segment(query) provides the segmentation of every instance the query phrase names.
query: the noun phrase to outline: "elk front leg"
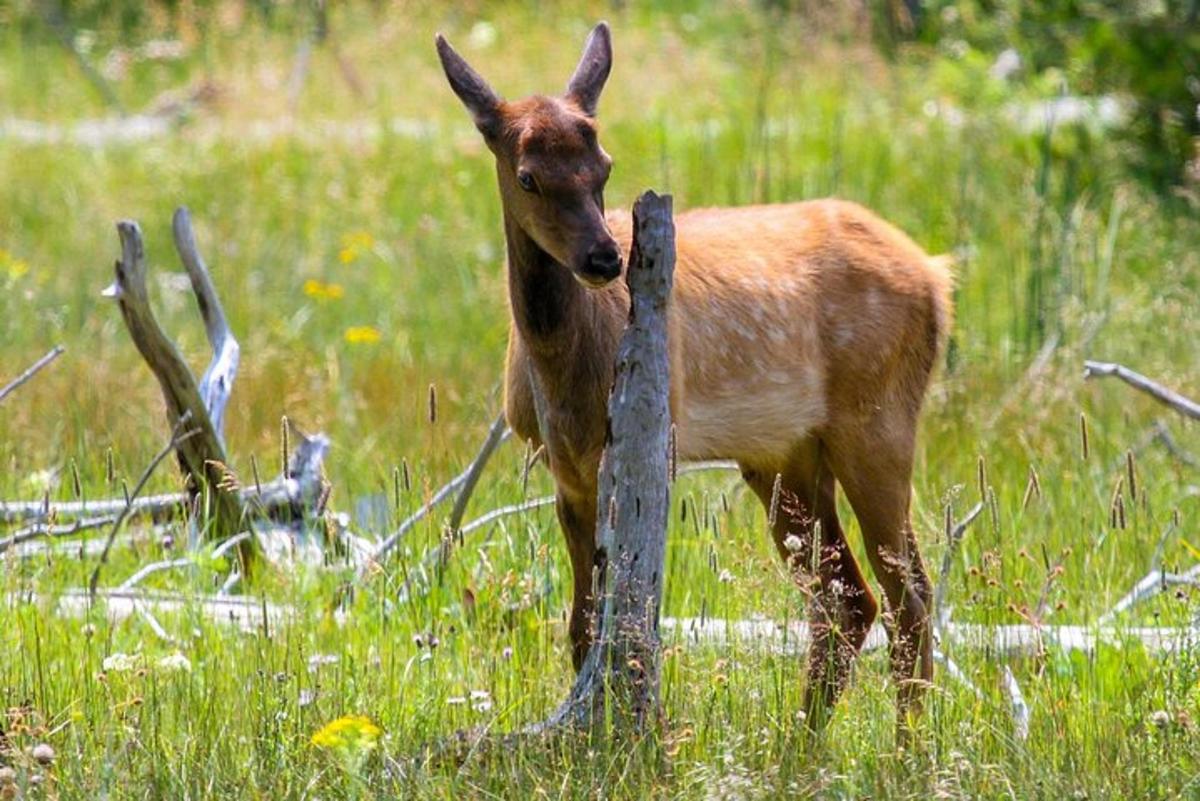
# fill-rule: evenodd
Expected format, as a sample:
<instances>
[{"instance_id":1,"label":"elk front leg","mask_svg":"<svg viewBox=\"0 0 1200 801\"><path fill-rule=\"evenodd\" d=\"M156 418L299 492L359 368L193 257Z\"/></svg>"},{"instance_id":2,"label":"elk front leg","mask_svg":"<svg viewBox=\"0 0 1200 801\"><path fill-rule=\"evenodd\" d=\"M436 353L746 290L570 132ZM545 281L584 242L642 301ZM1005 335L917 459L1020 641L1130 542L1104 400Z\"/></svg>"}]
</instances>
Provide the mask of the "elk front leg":
<instances>
[{"instance_id":1,"label":"elk front leg","mask_svg":"<svg viewBox=\"0 0 1200 801\"><path fill-rule=\"evenodd\" d=\"M593 569L595 561L596 495L592 493L580 496L570 495L560 490L556 500L556 510L565 538L572 566L574 587L573 601L568 630L572 648L572 660L576 673L580 670L592 641L594 620Z\"/></svg>"}]
</instances>

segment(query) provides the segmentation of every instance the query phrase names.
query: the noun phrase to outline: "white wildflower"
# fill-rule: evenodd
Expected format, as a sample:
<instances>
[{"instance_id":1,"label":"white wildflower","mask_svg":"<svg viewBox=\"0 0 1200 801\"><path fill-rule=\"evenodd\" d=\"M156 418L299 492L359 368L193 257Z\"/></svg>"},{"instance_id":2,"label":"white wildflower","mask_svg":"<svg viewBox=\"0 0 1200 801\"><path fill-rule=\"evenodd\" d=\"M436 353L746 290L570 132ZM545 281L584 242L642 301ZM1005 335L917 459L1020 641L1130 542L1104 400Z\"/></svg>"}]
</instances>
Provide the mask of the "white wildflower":
<instances>
[{"instance_id":1,"label":"white wildflower","mask_svg":"<svg viewBox=\"0 0 1200 801\"><path fill-rule=\"evenodd\" d=\"M191 672L192 666L190 660L180 652L177 651L169 655L161 658L157 661L156 666L158 669L169 672Z\"/></svg>"}]
</instances>

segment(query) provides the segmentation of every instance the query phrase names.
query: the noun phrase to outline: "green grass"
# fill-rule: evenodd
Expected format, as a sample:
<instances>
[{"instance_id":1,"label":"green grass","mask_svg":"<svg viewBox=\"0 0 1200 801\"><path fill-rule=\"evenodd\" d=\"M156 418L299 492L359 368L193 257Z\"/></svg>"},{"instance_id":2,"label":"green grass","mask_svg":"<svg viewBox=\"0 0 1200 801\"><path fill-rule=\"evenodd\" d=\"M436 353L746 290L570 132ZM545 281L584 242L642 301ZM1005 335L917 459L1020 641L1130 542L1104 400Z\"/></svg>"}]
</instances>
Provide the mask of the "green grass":
<instances>
[{"instance_id":1,"label":"green grass","mask_svg":"<svg viewBox=\"0 0 1200 801\"><path fill-rule=\"evenodd\" d=\"M386 496L392 525L469 462L496 408L507 325L499 203L489 158L439 72L431 39L440 28L506 96L561 88L591 22L606 16L614 26L617 65L601 104L602 141L617 163L606 202L626 206L645 187L674 193L678 208L841 195L870 205L931 251L958 254L957 325L950 357L929 397L914 480L913 514L929 565L941 563L945 504L960 518L979 497L979 459L993 500L967 535L949 581L957 621L1022 623L1048 586L1049 624L1090 624L1140 578L1174 515L1163 564L1185 568L1200 557L1196 474L1155 443L1136 453L1137 499L1124 486L1125 528L1112 527L1111 500L1126 470L1124 454L1161 415L1182 447L1200 453L1198 433L1120 383L1081 381L1083 357L1121 360L1193 396L1200 320L1200 227L1194 215L1125 181L1115 149L1101 134L1083 151L1073 130L1029 135L1011 129L1005 108L1035 93L986 78L987 54L914 50L886 63L837 19L680 2L667 7L489 5L458 13L405 6L336 8L331 17L337 40L368 88L364 99L349 91L329 50L319 50L290 126L286 84L301 23L282 10L270 29L253 13L179 28L189 52L181 62L135 61L114 85L128 108L143 109L162 91L208 79L222 92L169 137L97 148L0 140L0 381L62 342L67 355L0 407L0 498L38 498L48 482L54 499L71 499L73 463L88 498L120 493L106 482L107 453L130 484L168 436L157 387L129 341L114 305L100 297L118 250L113 221L133 216L144 226L153 277L178 271L168 228L173 207L187 203L244 355L226 427L233 467L248 481L250 455L275 472L280 415L331 435L332 506L352 514L360 497ZM265 572L251 592L297 611L268 630L245 635L189 612L161 618L193 665L190 672L102 673L110 653L173 653L137 616L112 625L97 608L87 621L57 617L50 606L7 600L0 613L0 695L33 729L0 720L15 750L49 741L59 755L50 769L3 751L32 797L592 797L760 798L781 795L844 797L1194 797L1200 794L1200 652L1157 657L1118 641L1089 656L1053 652L1017 660L953 650L980 699L940 671L917 750L897 751L885 655L866 655L823 743L803 743L797 722L805 678L802 661L750 643L672 648L664 664L665 729L648 749L577 743L485 749L461 765L423 764L396 782L379 770L383 754L401 758L468 725L509 732L548 714L572 679L564 636L569 570L554 514L548 508L482 533L455 556L428 596L394 605L402 578L440 534L437 518L418 528L388 567L357 590L341 625L330 612L345 566ZM769 546L762 510L730 476L681 478L668 548L667 615L798 620L804 608ZM107 112L59 46L0 25L0 116L71 125ZM0 591L46 595L85 583L94 563L65 552L52 559L4 560ZM320 726L344 714L366 714L386 730L380 747L361 765L337 759L308 743ZM153 280L159 315L199 371L209 356L192 298ZM522 498L522 449L508 444L487 472L471 505L475 513ZM1125 623L1185 625L1198 611L1191 592L1138 607ZM154 576L148 587L211 594L228 566L206 562L199 569ZM156 536L116 551L102 578L113 585L165 550ZM999 674L1010 665L1033 711L1028 741L1016 741ZM1041 375L1025 375L1046 337L1060 341ZM491 46L471 47L473 24L486 17L496 33ZM413 487L392 501L393 470L407 462ZM91 51L99 64L118 41L102 26ZM312 297L305 282L340 285L341 297ZM540 467L529 479L530 498L552 489ZM420 120L425 134L389 130L392 119ZM347 341L353 326L376 328L378 342ZM488 691L489 711L450 701ZM430 384L440 399L436 424L426 420ZM1080 415L1087 416L1089 455L1081 455ZM164 468L150 491L178 484ZM1031 469L1042 491L1024 503ZM309 668L319 653L339 661Z\"/></svg>"}]
</instances>

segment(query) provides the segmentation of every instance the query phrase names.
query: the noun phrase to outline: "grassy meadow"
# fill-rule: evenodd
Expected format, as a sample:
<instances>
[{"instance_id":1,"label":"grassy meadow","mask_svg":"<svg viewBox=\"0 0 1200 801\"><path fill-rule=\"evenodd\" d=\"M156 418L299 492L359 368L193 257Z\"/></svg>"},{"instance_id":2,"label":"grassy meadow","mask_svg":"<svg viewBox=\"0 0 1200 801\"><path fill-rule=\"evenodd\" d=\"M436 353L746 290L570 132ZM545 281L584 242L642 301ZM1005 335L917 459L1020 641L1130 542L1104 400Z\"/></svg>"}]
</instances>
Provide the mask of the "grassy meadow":
<instances>
[{"instance_id":1,"label":"grassy meadow","mask_svg":"<svg viewBox=\"0 0 1200 801\"><path fill-rule=\"evenodd\" d=\"M507 328L503 239L491 158L443 79L432 42L440 29L506 97L562 90L593 22L611 21L617 62L600 106L601 141L616 163L605 202L626 207L646 187L674 194L676 208L842 196L869 205L931 252L957 256L956 334L927 403L914 478L913 520L934 575L944 553L946 508L958 520L984 495L988 508L967 532L948 579L955 621L1091 625L1149 570L1157 548L1164 566L1181 571L1200 560L1200 472L1146 434L1161 418L1182 451L1200 454L1200 430L1117 381L1082 381L1083 358L1121 361L1192 397L1200 395L1200 219L1187 197L1151 194L1122 171L1118 142L1097 124L1020 126L1017 110L1054 96L1059 88L995 79L988 71L996 55L951 42L880 55L859 23L835 13L677 0L660 4L336 4L301 88L290 81L308 18L289 4L264 17L253 4L217 4L210 14L149 19L134 37L105 22L75 38L130 111L141 112L198 89L205 99L162 135L84 143L78 126L113 113L54 37L0 6L0 385L59 342L67 353L0 406L0 499L119 496L119 478L131 484L169 437L158 387L130 341L114 303L101 297L119 250L114 221L133 217L143 225L158 316L200 373L210 356L201 323L170 241L171 211L186 203L243 353L225 430L233 468L246 482L253 454L266 475L279 470L281 416L330 436L331 503L362 537L381 537L470 461L496 411ZM886 653L866 654L824 740L806 743L797 720L805 681L804 659L750 642L699 645L670 641L663 664L665 720L660 739L640 747L532 742L481 749L460 763L404 759L467 726L509 732L546 716L573 679L565 636L570 564L549 507L475 532L425 594L397 603L399 587L442 533L435 514L333 614L351 566L267 568L245 592L295 609L281 623L246 634L192 610L159 617L178 644L166 643L138 616L110 623L101 604L85 620L54 615L55 592L85 585L96 561L65 549L33 558L0 557L0 772L3 798L941 798L1200 798L1200 649L1155 656L1118 636L1089 654L1055 650L1020 658L947 647L980 695L939 669L917 748L897 749ZM665 615L802 620L804 603L773 552L761 508L730 472L680 477L668 539ZM484 474L467 517L553 491L544 467L522 480L523 447L507 443ZM103 571L101 583L115 586L147 562L180 554L181 545L132 529ZM1119 624L1185 626L1200 612L1195 592L1186 587L1134 608ZM158 573L143 586L200 596L216 592L231 565L201 556L193 569ZM325 748L312 737L332 720L362 714L383 730L374 748ZM1011 669L1031 710L1027 740L1017 736L1001 675ZM168 461L147 491L175 490L180 482ZM841 515L857 552L862 544L847 506ZM29 750L45 742L57 753L44 765ZM146 43L178 40L170 59Z\"/></svg>"}]
</instances>

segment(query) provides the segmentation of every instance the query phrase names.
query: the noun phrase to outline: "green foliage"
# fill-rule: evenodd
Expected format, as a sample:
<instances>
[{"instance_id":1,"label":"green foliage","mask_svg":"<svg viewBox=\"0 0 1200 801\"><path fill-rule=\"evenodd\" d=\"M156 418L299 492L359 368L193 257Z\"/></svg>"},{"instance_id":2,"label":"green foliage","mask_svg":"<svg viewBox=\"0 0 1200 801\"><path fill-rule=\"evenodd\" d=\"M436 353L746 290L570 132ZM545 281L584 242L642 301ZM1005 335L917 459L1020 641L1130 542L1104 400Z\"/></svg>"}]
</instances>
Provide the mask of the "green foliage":
<instances>
[{"instance_id":1,"label":"green foliage","mask_svg":"<svg viewBox=\"0 0 1200 801\"><path fill-rule=\"evenodd\" d=\"M1058 92L1095 97L1112 94L1128 97L1134 103L1121 127L1127 161L1136 174L1160 190L1188 181L1188 168L1198 160L1197 139L1200 134L1200 4L1193 0L1158 0L1154 2L1126 2L1119 0L936 0L927 4L920 18L918 37L925 42L963 41L993 56L1010 47L1023 59L1021 80Z\"/></svg>"}]
</instances>

